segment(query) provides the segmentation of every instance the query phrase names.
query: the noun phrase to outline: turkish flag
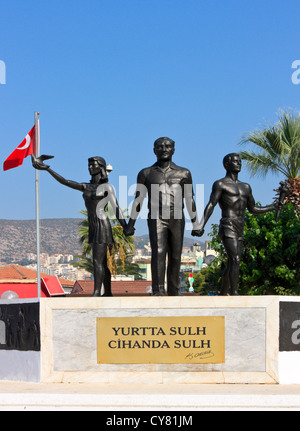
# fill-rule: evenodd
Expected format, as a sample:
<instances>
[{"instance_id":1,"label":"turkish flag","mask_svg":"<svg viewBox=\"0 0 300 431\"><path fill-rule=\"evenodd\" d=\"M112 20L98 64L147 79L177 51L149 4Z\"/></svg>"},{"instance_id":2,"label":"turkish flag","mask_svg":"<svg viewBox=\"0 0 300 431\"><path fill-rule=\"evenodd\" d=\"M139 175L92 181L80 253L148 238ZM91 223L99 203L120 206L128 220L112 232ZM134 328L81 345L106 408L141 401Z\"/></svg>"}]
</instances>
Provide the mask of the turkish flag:
<instances>
[{"instance_id":1,"label":"turkish flag","mask_svg":"<svg viewBox=\"0 0 300 431\"><path fill-rule=\"evenodd\" d=\"M22 165L24 158L30 155L35 152L35 125L26 136L19 146L13 151L5 161L3 165L3 169L4 171Z\"/></svg>"}]
</instances>

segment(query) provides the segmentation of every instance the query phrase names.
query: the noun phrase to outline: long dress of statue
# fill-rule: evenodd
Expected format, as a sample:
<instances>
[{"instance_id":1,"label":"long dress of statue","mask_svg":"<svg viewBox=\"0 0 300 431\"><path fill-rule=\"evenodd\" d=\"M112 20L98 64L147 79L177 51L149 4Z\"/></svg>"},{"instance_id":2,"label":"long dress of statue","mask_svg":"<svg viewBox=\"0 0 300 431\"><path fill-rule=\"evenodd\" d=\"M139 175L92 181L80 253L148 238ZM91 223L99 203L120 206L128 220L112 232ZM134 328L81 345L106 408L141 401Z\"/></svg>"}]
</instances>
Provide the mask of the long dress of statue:
<instances>
[{"instance_id":1,"label":"long dress of statue","mask_svg":"<svg viewBox=\"0 0 300 431\"><path fill-rule=\"evenodd\" d=\"M241 170L241 160L239 155L235 153L230 153L224 157L223 164L226 171L226 176L213 184L212 191L209 202L205 208L203 217L200 223L201 236L204 232L204 227L212 214L215 206L219 204L222 212L222 216L219 227L219 235L223 243L227 256L227 266L222 277L221 295L238 295L238 286L239 272L243 243L244 222L245 212L246 208L251 214L261 214L279 209L278 203L263 207L256 206L250 185L238 180L238 175Z\"/></svg>"},{"instance_id":2,"label":"long dress of statue","mask_svg":"<svg viewBox=\"0 0 300 431\"><path fill-rule=\"evenodd\" d=\"M83 197L87 211L88 216L89 234L88 242L92 245L92 249L94 272L94 292L92 296L100 296L102 283L104 284L104 292L103 296L112 296L111 287L111 273L107 264L107 248L113 244L113 238L111 225L105 210L108 204L111 204L117 218L124 230L126 226L125 219L119 206L112 186L108 184L108 181L105 160L101 157L92 157L88 159L88 167L92 180L88 183L79 183L71 180L67 180L54 171L47 165L42 162L52 156L41 156L38 158L32 155L32 163L34 168L41 170L47 170L57 181L66 186L79 191L83 192Z\"/></svg>"}]
</instances>

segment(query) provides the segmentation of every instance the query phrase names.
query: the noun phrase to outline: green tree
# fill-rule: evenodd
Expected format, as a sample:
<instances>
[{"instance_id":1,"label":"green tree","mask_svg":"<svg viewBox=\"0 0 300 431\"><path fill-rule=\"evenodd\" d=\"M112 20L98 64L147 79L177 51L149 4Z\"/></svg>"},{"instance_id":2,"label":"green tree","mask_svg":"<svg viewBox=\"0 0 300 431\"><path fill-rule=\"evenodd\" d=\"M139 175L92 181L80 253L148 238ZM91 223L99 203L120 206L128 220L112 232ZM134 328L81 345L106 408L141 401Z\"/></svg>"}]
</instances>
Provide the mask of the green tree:
<instances>
[{"instance_id":1,"label":"green tree","mask_svg":"<svg viewBox=\"0 0 300 431\"><path fill-rule=\"evenodd\" d=\"M247 211L245 215L244 248L240 269L239 282L239 294L244 295L300 295L300 224L294 210L293 205L287 204L282 210L279 222L276 222L274 213L268 213L254 216ZM220 239L217 234L217 225L213 225L211 245L219 253L219 257L215 260L209 268L209 277L215 286L220 286L222 273L226 260L226 254Z\"/></svg>"},{"instance_id":2,"label":"green tree","mask_svg":"<svg viewBox=\"0 0 300 431\"><path fill-rule=\"evenodd\" d=\"M241 139L240 145L254 145L254 149L247 151L240 151L240 158L246 162L246 166L252 175L260 175L264 177L270 173L281 174L289 184L291 188L290 194L286 199L285 203L291 202L300 216L300 170L300 113L281 112L278 117L278 122L261 130L251 132Z\"/></svg>"}]
</instances>

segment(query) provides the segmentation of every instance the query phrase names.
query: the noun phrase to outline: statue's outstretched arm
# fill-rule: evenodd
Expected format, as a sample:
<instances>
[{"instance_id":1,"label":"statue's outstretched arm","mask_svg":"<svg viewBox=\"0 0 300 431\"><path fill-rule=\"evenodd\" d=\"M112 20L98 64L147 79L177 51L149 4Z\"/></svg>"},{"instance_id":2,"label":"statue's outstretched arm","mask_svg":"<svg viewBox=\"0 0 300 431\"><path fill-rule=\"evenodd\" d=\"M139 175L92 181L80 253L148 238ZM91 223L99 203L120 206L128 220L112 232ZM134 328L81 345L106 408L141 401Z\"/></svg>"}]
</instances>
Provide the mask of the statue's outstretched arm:
<instances>
[{"instance_id":1,"label":"statue's outstretched arm","mask_svg":"<svg viewBox=\"0 0 300 431\"><path fill-rule=\"evenodd\" d=\"M259 206L255 205L255 201L252 192L250 185L250 191L248 199L247 206L248 211L252 214L264 214L264 213L277 210L278 208L277 204L273 204L265 206Z\"/></svg>"},{"instance_id":2,"label":"statue's outstretched arm","mask_svg":"<svg viewBox=\"0 0 300 431\"><path fill-rule=\"evenodd\" d=\"M84 189L84 184L82 183L78 183L74 181L68 180L63 177L51 169L49 165L44 164L44 160L45 160L49 159L54 157L53 156L49 156L43 155L39 157L35 157L34 155L31 155L32 160L32 164L35 169L48 171L53 178L54 178L60 183L66 186L76 190L83 191Z\"/></svg>"}]
</instances>

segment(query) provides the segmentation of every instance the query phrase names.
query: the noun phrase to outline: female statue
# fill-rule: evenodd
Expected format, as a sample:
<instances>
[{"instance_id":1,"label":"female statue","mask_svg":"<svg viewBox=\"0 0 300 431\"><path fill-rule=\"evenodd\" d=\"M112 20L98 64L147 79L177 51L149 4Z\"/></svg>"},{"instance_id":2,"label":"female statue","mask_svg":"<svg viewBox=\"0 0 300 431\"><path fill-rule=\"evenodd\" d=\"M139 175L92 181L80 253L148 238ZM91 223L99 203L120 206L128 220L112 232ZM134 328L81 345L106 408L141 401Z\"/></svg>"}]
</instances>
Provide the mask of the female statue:
<instances>
[{"instance_id":1,"label":"female statue","mask_svg":"<svg viewBox=\"0 0 300 431\"><path fill-rule=\"evenodd\" d=\"M37 158L32 154L32 164L35 169L43 170L47 170L53 178L62 184L73 189L83 192L83 197L87 211L88 216L89 234L88 242L92 245L92 250L94 270L94 292L92 296L100 296L102 283L104 284L104 292L103 296L112 296L111 287L111 273L107 264L107 248L113 244L112 228L106 210L106 206L110 203L123 229L127 226L123 215L116 198L113 187L108 183L108 179L105 160L101 157L92 157L88 159L88 167L91 178L90 183L80 183L66 179L54 171L47 165L42 162L52 156L41 156Z\"/></svg>"}]
</instances>

